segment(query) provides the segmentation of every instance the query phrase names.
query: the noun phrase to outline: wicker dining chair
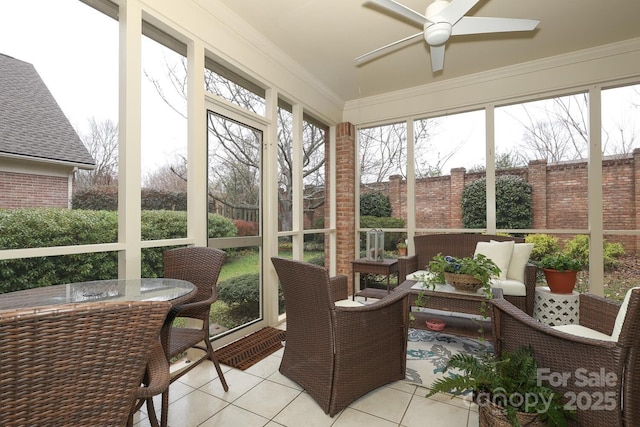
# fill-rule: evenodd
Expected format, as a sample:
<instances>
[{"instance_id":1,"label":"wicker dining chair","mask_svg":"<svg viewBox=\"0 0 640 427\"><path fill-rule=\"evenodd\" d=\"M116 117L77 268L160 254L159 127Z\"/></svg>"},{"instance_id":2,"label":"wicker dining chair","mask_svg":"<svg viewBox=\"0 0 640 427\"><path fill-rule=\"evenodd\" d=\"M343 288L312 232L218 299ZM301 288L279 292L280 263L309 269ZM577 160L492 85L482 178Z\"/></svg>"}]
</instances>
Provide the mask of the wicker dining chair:
<instances>
[{"instance_id":1,"label":"wicker dining chair","mask_svg":"<svg viewBox=\"0 0 640 427\"><path fill-rule=\"evenodd\" d=\"M170 306L168 302L96 302L92 303L69 304L0 311L0 423L3 427L26 426L125 426L143 376L148 358Z\"/></svg>"},{"instance_id":2,"label":"wicker dining chair","mask_svg":"<svg viewBox=\"0 0 640 427\"><path fill-rule=\"evenodd\" d=\"M408 323L408 301L406 292L397 291L374 303L357 307L335 306L335 298L346 297L346 292L339 292L333 287L337 283L343 283L346 290L346 280L335 281L330 278L326 269L309 263L274 257L272 261L283 289L287 315L286 340L282 361L279 369L281 373L302 386L331 418L360 397L378 387L405 378Z\"/></svg>"},{"instance_id":3,"label":"wicker dining chair","mask_svg":"<svg viewBox=\"0 0 640 427\"><path fill-rule=\"evenodd\" d=\"M171 383L191 370L205 360L210 360L214 365L224 390L228 392L228 387L215 352L211 344L209 332L211 305L218 299L217 284L219 275L226 257L226 253L220 249L205 247L186 247L168 250L164 252L164 277L185 280L194 284L197 288L195 296L185 304L175 306L171 308L161 333L161 340L168 361L192 348L196 348L205 352L205 356L190 363L187 367L171 377ZM201 324L195 327L188 325L184 327L176 327L173 322L177 318L182 318L195 320ZM168 389L162 395L162 419L166 419L168 407Z\"/></svg>"},{"instance_id":4,"label":"wicker dining chair","mask_svg":"<svg viewBox=\"0 0 640 427\"><path fill-rule=\"evenodd\" d=\"M532 346L539 368L547 370L540 374L552 378L548 384L577 408L576 425L593 427L636 426L640 419L640 302L640 288L634 288L628 292L622 305L594 295L580 294L579 325L547 326L527 315L506 300L492 300L494 330L494 346L497 353L512 351L521 346Z\"/></svg>"}]
</instances>

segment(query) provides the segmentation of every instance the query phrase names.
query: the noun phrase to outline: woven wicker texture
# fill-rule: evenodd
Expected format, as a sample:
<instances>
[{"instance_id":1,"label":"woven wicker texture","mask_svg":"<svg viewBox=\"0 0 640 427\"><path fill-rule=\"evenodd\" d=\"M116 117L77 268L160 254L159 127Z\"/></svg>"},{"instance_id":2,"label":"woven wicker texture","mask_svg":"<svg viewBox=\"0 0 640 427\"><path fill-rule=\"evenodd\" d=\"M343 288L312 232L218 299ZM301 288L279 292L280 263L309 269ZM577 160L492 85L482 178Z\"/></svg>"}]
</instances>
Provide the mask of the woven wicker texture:
<instances>
[{"instance_id":1,"label":"woven wicker texture","mask_svg":"<svg viewBox=\"0 0 640 427\"><path fill-rule=\"evenodd\" d=\"M500 241L508 241L512 240L517 243L525 242L523 238L494 235L487 235L464 233L454 233L450 234L438 234L420 235L414 237L415 255L398 258L399 282L405 281L408 274L418 270L423 270L435 255L441 254L461 258L473 256L477 243L482 241L487 243L491 240ZM537 267L528 263L525 269L525 278L526 296L503 296L509 301L523 311L531 315L533 314Z\"/></svg>"},{"instance_id":2,"label":"woven wicker texture","mask_svg":"<svg viewBox=\"0 0 640 427\"><path fill-rule=\"evenodd\" d=\"M460 291L467 292L475 292L482 287L482 282L471 275L467 274L457 274L446 272L444 274L446 282L448 283L456 289Z\"/></svg>"},{"instance_id":3,"label":"woven wicker texture","mask_svg":"<svg viewBox=\"0 0 640 427\"><path fill-rule=\"evenodd\" d=\"M491 403L479 407L479 427L512 427L512 425L504 413L502 409ZM532 413L517 412L516 414L516 418L522 427L545 427L547 424L539 419L538 414Z\"/></svg>"},{"instance_id":4,"label":"woven wicker texture","mask_svg":"<svg viewBox=\"0 0 640 427\"><path fill-rule=\"evenodd\" d=\"M206 356L194 361L185 369L180 371L170 379L173 382L207 359L212 361L224 390L228 392L228 387L209 337L210 311L211 305L218 299L217 284L219 275L226 257L226 253L218 249L205 247L187 247L168 250L164 252L164 277L185 280L194 284L197 288L196 294L185 304L175 306L171 308L161 332L161 339L167 359L170 360L191 348L197 348L206 352ZM201 327L196 329L183 327L174 327L173 322L177 318L195 319L201 321ZM162 393L162 409L161 418L163 427L166 425L168 406L168 389Z\"/></svg>"},{"instance_id":5,"label":"woven wicker texture","mask_svg":"<svg viewBox=\"0 0 640 427\"><path fill-rule=\"evenodd\" d=\"M566 373L570 376L562 385L550 385L563 396L567 393L580 399L576 402L584 407L578 406L576 426L636 426L640 417L640 364L638 357L640 346L640 288L632 292L621 333L617 342L605 341L581 337L558 331L535 320L503 299L492 301L494 328L494 345L496 352L511 351L522 345L531 345L539 367L549 369L551 373ZM580 324L608 335L611 334L619 308L619 304L594 295L580 294ZM576 369L582 369L582 375L598 375L602 381L586 386L576 375ZM604 381L611 376L615 374L615 380ZM603 371L608 377L602 378ZM602 396L607 396L604 402Z\"/></svg>"},{"instance_id":6,"label":"woven wicker texture","mask_svg":"<svg viewBox=\"0 0 640 427\"><path fill-rule=\"evenodd\" d=\"M229 366L243 370L247 369L267 356L277 351L282 348L282 343L285 339L285 331L270 327L266 327L220 348L216 352L220 362Z\"/></svg>"},{"instance_id":7,"label":"woven wicker texture","mask_svg":"<svg viewBox=\"0 0 640 427\"><path fill-rule=\"evenodd\" d=\"M325 268L307 263L279 258L271 258L282 286L286 305L287 319L286 344L280 368L281 373L301 385L316 401L325 412L333 416L357 399L375 388L405 377L408 324L408 306L407 291L396 291L376 303L360 307L335 307L333 295L341 294L332 287L339 283L347 284L345 280L331 281Z\"/></svg>"},{"instance_id":8,"label":"woven wicker texture","mask_svg":"<svg viewBox=\"0 0 640 427\"><path fill-rule=\"evenodd\" d=\"M166 302L113 303L87 303L39 307L34 309L0 311L0 423L3 427L24 426L125 426L143 376L148 358L170 305Z\"/></svg>"}]
</instances>

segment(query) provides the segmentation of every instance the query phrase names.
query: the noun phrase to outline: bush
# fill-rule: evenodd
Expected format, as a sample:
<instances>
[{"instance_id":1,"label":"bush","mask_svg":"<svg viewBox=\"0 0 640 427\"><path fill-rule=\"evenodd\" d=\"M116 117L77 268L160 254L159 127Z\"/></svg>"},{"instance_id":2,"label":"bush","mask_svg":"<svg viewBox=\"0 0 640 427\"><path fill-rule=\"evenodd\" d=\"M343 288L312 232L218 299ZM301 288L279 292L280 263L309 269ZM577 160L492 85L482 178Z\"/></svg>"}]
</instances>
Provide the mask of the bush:
<instances>
[{"instance_id":1,"label":"bush","mask_svg":"<svg viewBox=\"0 0 640 427\"><path fill-rule=\"evenodd\" d=\"M566 243L564 248L564 252L574 258L580 261L584 266L588 266L589 262L589 237L586 235L576 235L574 238ZM619 263L618 258L625 254L624 247L619 243L612 243L605 241L603 249L603 260L605 269L610 269L614 267Z\"/></svg>"},{"instance_id":2,"label":"bush","mask_svg":"<svg viewBox=\"0 0 640 427\"><path fill-rule=\"evenodd\" d=\"M531 185L520 177L508 175L496 177L496 227L502 229L524 229L531 228L533 221L533 216L531 200ZM464 187L462 197L462 219L464 228L486 228L486 178L481 178Z\"/></svg>"},{"instance_id":3,"label":"bush","mask_svg":"<svg viewBox=\"0 0 640 427\"><path fill-rule=\"evenodd\" d=\"M244 236L258 236L258 224L255 222L246 221L242 220L232 220L237 230L237 237Z\"/></svg>"},{"instance_id":4,"label":"bush","mask_svg":"<svg viewBox=\"0 0 640 427\"><path fill-rule=\"evenodd\" d=\"M531 234L525 237L525 242L534 244L530 257L530 260L535 261L540 261L545 255L549 255L560 251L560 247L558 241L556 237L545 234Z\"/></svg>"},{"instance_id":5,"label":"bush","mask_svg":"<svg viewBox=\"0 0 640 427\"><path fill-rule=\"evenodd\" d=\"M255 319L259 317L260 311L260 296L259 273L251 273L236 276L218 283L218 298L227 304L234 317L241 318Z\"/></svg>"},{"instance_id":6,"label":"bush","mask_svg":"<svg viewBox=\"0 0 640 427\"><path fill-rule=\"evenodd\" d=\"M390 217L392 212L391 205L388 197L380 192L371 192L360 195L360 216L385 217Z\"/></svg>"},{"instance_id":7,"label":"bush","mask_svg":"<svg viewBox=\"0 0 640 427\"><path fill-rule=\"evenodd\" d=\"M117 242L118 230L117 212L109 211L77 210L46 208L0 210L0 248L5 249L82 245ZM64 283L78 282L92 280L112 279L118 277L118 255L116 251L105 252L73 254L61 256L37 257L7 260L0 260L0 293ZM142 240L169 239L186 237L186 212L172 211L142 211ZM163 273L162 253L169 247L143 248L141 269L143 277L161 277ZM209 237L227 237L235 235L236 229L231 221L218 215L209 214Z\"/></svg>"}]
</instances>

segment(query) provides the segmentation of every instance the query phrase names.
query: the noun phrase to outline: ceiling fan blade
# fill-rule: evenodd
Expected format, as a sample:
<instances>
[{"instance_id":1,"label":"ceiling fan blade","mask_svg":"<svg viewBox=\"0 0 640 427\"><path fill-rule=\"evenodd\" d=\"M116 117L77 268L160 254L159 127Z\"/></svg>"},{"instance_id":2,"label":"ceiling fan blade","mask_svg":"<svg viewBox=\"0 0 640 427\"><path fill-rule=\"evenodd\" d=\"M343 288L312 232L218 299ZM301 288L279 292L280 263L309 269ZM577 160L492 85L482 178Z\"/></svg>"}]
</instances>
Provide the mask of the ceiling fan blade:
<instances>
[{"instance_id":1,"label":"ceiling fan blade","mask_svg":"<svg viewBox=\"0 0 640 427\"><path fill-rule=\"evenodd\" d=\"M451 0L450 4L437 14L448 22L453 25L457 22L473 7L477 4L479 0Z\"/></svg>"},{"instance_id":2,"label":"ceiling fan blade","mask_svg":"<svg viewBox=\"0 0 640 427\"><path fill-rule=\"evenodd\" d=\"M444 63L445 45L444 44L437 46L430 46L431 61L432 67L432 71L435 72L439 71L443 69Z\"/></svg>"},{"instance_id":3,"label":"ceiling fan blade","mask_svg":"<svg viewBox=\"0 0 640 427\"><path fill-rule=\"evenodd\" d=\"M370 52L355 58L356 63L361 63L369 61L385 54L392 51L416 42L423 38L423 32L421 32L389 44L374 50Z\"/></svg>"},{"instance_id":4,"label":"ceiling fan blade","mask_svg":"<svg viewBox=\"0 0 640 427\"><path fill-rule=\"evenodd\" d=\"M487 33L529 31L534 30L539 23L539 20L525 19L498 18L486 17L463 17L453 26L451 35L461 35Z\"/></svg>"},{"instance_id":5,"label":"ceiling fan blade","mask_svg":"<svg viewBox=\"0 0 640 427\"><path fill-rule=\"evenodd\" d=\"M393 0L369 0L368 3L374 4L389 11L406 18L412 21L421 26L430 21L423 15Z\"/></svg>"}]
</instances>

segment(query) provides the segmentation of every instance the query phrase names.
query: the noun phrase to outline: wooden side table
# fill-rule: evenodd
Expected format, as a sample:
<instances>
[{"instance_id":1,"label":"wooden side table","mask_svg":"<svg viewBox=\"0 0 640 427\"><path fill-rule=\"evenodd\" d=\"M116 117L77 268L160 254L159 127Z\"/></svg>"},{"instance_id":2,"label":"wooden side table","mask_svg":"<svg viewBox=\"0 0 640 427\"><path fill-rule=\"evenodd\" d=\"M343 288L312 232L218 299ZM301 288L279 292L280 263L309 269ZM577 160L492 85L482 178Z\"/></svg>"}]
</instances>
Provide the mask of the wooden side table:
<instances>
[{"instance_id":1,"label":"wooden side table","mask_svg":"<svg viewBox=\"0 0 640 427\"><path fill-rule=\"evenodd\" d=\"M548 287L536 287L534 302L534 310L533 314L535 319L549 326L555 326L573 324L579 324L579 294L575 291L570 294L564 294L552 293Z\"/></svg>"},{"instance_id":2,"label":"wooden side table","mask_svg":"<svg viewBox=\"0 0 640 427\"><path fill-rule=\"evenodd\" d=\"M360 296L380 298L380 292L372 292L374 289L367 289L367 281L365 277L365 288L356 293L355 289L356 279L356 273L373 274L386 276L387 294L390 292L390 277L393 273L398 277L398 263L397 259L385 259L382 261L374 261L362 258L352 261L352 278L354 286L354 293L352 297L354 300L356 295Z\"/></svg>"}]
</instances>

